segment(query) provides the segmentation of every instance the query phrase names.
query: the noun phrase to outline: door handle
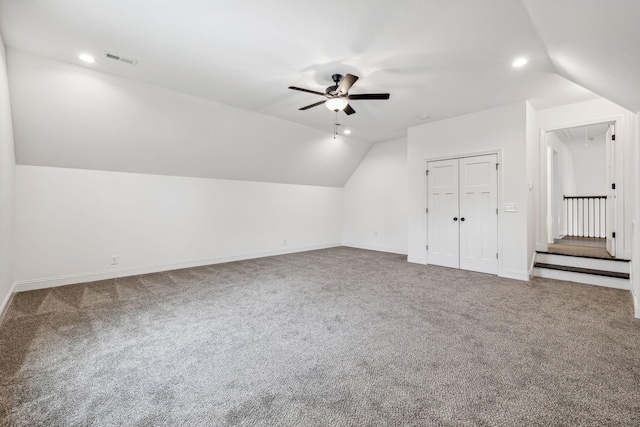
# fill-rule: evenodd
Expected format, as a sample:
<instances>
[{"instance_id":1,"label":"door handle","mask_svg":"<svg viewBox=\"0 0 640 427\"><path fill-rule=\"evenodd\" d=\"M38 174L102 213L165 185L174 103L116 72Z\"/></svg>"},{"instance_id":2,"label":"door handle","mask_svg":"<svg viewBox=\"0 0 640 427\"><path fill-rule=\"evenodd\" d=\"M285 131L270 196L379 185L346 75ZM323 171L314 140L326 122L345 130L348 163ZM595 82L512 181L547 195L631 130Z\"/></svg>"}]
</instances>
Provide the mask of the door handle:
<instances>
[{"instance_id":1,"label":"door handle","mask_svg":"<svg viewBox=\"0 0 640 427\"><path fill-rule=\"evenodd\" d=\"M463 217L459 219L461 220L459 221L465 221L465 218Z\"/></svg>"},{"instance_id":2,"label":"door handle","mask_svg":"<svg viewBox=\"0 0 640 427\"><path fill-rule=\"evenodd\" d=\"M457 221L458 219L459 218L455 217L454 216L453 221Z\"/></svg>"}]
</instances>

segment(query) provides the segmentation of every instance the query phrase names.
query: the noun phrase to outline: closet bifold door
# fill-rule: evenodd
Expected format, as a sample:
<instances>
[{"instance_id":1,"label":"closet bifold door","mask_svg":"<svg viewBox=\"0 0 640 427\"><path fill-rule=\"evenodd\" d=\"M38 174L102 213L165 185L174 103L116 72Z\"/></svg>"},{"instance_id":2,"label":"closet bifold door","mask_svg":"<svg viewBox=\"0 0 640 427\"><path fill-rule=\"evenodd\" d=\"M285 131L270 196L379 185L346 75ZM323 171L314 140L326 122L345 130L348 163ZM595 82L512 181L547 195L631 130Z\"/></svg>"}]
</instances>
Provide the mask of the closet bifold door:
<instances>
[{"instance_id":1,"label":"closet bifold door","mask_svg":"<svg viewBox=\"0 0 640 427\"><path fill-rule=\"evenodd\" d=\"M427 185L428 197L427 201L429 210L427 216L428 226L427 245L428 243L427 255L428 263L438 265L455 268L459 268L459 220L458 216L459 192L459 186L458 159L428 162L427 167L428 171L428 181Z\"/></svg>"},{"instance_id":2,"label":"closet bifold door","mask_svg":"<svg viewBox=\"0 0 640 427\"><path fill-rule=\"evenodd\" d=\"M459 267L462 269L494 274L497 274L497 182L496 155L485 155L459 159L459 211L460 217L459 228L460 248Z\"/></svg>"}]
</instances>

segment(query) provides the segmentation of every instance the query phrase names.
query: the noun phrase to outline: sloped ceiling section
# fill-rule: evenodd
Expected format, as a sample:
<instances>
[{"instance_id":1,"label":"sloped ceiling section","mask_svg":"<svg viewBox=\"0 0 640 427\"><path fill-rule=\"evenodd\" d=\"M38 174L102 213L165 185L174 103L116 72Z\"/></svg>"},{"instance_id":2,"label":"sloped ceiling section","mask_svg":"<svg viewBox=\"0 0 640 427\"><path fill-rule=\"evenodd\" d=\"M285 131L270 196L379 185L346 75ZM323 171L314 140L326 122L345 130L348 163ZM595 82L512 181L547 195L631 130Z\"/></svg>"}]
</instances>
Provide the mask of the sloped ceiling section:
<instances>
[{"instance_id":1,"label":"sloped ceiling section","mask_svg":"<svg viewBox=\"0 0 640 427\"><path fill-rule=\"evenodd\" d=\"M538 33L545 34L522 1L506 0L396 0L241 0L159 2L155 0L0 0L0 30L7 46L18 163L26 164L317 185L342 186L372 143L406 136L406 129L426 122L417 117L425 115L434 121L527 100L537 109L595 99L597 95L557 74ZM360 77L350 94L390 92L389 101L352 101L356 115L339 114L339 122L353 132L349 138L332 139L333 113L322 106L299 112L299 108L323 99L317 95L287 90L290 85L321 91L332 84L333 73L351 73ZM130 65L103 57L106 51L138 62ZM529 58L527 67L513 68L511 62L520 55ZM78 59L80 53L92 54L98 61L87 65ZM576 1L573 8L584 9Z\"/></svg>"},{"instance_id":2,"label":"sloped ceiling section","mask_svg":"<svg viewBox=\"0 0 640 427\"><path fill-rule=\"evenodd\" d=\"M561 1L539 0L524 0L534 27L544 45L553 64L560 75L610 100L631 111L640 112L640 32L638 26L640 15L640 1L630 0L605 1L601 0L565 0Z\"/></svg>"},{"instance_id":3,"label":"sloped ceiling section","mask_svg":"<svg viewBox=\"0 0 640 427\"><path fill-rule=\"evenodd\" d=\"M557 75L521 1L507 0L405 0L400 2L391 0L241 0L159 2L155 0L0 0L0 29L7 45L13 48L136 80L326 131L333 118L322 106L303 111L297 109L322 99L316 95L288 90L291 85L322 91L332 84L331 75L351 73L360 77L351 93L392 93L389 101L352 101L357 114L340 117L340 122L352 129L352 136L365 141L382 141L405 136L407 128L423 123L417 117L426 114L433 121L529 99L535 109L594 99L593 94ZM104 51L139 61L134 67L103 58ZM530 58L527 67L513 70L510 63L520 55ZM80 64L79 53L90 53L99 60L94 65Z\"/></svg>"},{"instance_id":4,"label":"sloped ceiling section","mask_svg":"<svg viewBox=\"0 0 640 427\"><path fill-rule=\"evenodd\" d=\"M8 55L11 96L16 144L16 157L19 164L169 175L342 187L370 148L371 143L339 137L334 140L331 133L154 86L10 49ZM330 114L327 126L333 126Z\"/></svg>"}]
</instances>

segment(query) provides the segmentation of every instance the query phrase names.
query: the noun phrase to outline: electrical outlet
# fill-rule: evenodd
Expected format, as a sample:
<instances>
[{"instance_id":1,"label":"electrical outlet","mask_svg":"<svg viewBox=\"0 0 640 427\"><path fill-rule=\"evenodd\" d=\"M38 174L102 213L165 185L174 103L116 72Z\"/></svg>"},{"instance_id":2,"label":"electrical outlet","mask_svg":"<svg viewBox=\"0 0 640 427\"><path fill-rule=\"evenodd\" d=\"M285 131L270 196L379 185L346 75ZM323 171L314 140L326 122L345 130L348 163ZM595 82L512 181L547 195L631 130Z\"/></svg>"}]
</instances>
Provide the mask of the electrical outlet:
<instances>
[{"instance_id":1,"label":"electrical outlet","mask_svg":"<svg viewBox=\"0 0 640 427\"><path fill-rule=\"evenodd\" d=\"M110 258L112 258L111 263L113 265L117 265L119 261L117 255L115 255Z\"/></svg>"},{"instance_id":2,"label":"electrical outlet","mask_svg":"<svg viewBox=\"0 0 640 427\"><path fill-rule=\"evenodd\" d=\"M287 241L288 240L284 239L283 244L285 247L287 245Z\"/></svg>"}]
</instances>

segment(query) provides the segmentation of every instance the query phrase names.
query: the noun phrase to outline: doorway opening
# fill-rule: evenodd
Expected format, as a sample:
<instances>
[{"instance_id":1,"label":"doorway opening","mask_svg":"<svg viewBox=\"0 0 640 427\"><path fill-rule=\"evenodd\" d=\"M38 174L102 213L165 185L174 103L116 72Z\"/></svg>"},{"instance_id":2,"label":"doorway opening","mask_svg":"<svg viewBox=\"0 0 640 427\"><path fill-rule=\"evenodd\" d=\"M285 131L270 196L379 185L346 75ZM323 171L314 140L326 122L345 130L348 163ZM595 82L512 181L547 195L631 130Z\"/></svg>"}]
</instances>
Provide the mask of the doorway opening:
<instances>
[{"instance_id":1,"label":"doorway opening","mask_svg":"<svg viewBox=\"0 0 640 427\"><path fill-rule=\"evenodd\" d=\"M548 131L546 136L547 172L547 241L549 253L611 259L616 257L616 210L615 159L615 121L605 122Z\"/></svg>"}]
</instances>

